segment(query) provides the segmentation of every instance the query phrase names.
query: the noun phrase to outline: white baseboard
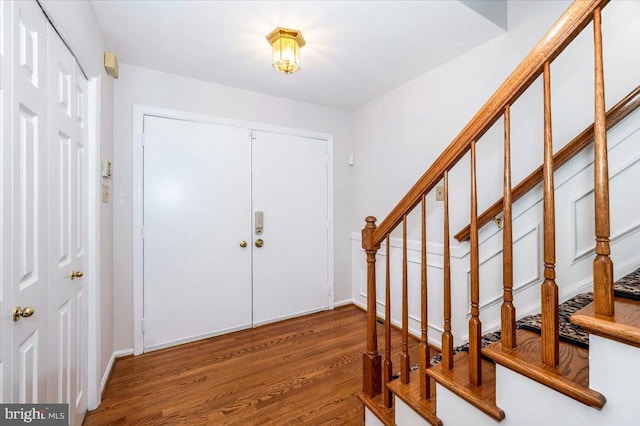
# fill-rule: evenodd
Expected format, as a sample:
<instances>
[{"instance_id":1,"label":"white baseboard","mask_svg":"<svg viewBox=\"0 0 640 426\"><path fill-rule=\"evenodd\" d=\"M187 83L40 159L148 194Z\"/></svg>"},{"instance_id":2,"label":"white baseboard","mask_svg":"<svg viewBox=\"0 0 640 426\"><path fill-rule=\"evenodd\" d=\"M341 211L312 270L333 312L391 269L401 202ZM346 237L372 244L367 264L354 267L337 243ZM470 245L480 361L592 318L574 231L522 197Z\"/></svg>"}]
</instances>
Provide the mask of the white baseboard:
<instances>
[{"instance_id":1,"label":"white baseboard","mask_svg":"<svg viewBox=\"0 0 640 426\"><path fill-rule=\"evenodd\" d=\"M116 359L124 356L133 355L133 348L128 348L130 349L126 349L113 352L110 358L106 368L102 377L101 384L100 392L101 396L104 391L114 365Z\"/></svg>"},{"instance_id":2,"label":"white baseboard","mask_svg":"<svg viewBox=\"0 0 640 426\"><path fill-rule=\"evenodd\" d=\"M345 299L347 300L338 301L334 303L334 307L339 307L348 305L353 304L355 304L355 301L352 299Z\"/></svg>"},{"instance_id":3,"label":"white baseboard","mask_svg":"<svg viewBox=\"0 0 640 426\"><path fill-rule=\"evenodd\" d=\"M303 311L278 317L274 317L266 320L256 321L253 324L253 328L277 322L285 320L299 317L308 315L319 312L326 311L329 309L327 305L326 307L321 307Z\"/></svg>"},{"instance_id":4,"label":"white baseboard","mask_svg":"<svg viewBox=\"0 0 640 426\"><path fill-rule=\"evenodd\" d=\"M356 299L353 299L352 302L354 305L362 309L363 310L367 311L367 305L363 303Z\"/></svg>"}]
</instances>

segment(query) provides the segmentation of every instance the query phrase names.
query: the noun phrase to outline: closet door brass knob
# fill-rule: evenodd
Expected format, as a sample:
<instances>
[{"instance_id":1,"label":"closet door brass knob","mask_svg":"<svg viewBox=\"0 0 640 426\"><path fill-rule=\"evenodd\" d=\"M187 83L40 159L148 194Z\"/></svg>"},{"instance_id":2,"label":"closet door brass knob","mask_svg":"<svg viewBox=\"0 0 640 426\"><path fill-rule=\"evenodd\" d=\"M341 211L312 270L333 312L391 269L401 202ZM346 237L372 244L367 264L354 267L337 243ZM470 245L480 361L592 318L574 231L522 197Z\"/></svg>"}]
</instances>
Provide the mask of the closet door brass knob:
<instances>
[{"instance_id":1,"label":"closet door brass knob","mask_svg":"<svg viewBox=\"0 0 640 426\"><path fill-rule=\"evenodd\" d=\"M243 240L239 243L239 244L241 248L246 248L247 246L247 242Z\"/></svg>"},{"instance_id":2,"label":"closet door brass knob","mask_svg":"<svg viewBox=\"0 0 640 426\"><path fill-rule=\"evenodd\" d=\"M79 271L72 271L70 275L69 276L71 279L72 280L76 278L80 278L83 277L83 272Z\"/></svg>"},{"instance_id":3,"label":"closet door brass knob","mask_svg":"<svg viewBox=\"0 0 640 426\"><path fill-rule=\"evenodd\" d=\"M20 306L16 306L13 310L13 321L17 321L21 319L21 317L27 318L31 316L35 313L35 311L32 307L28 307L22 308Z\"/></svg>"},{"instance_id":4,"label":"closet door brass knob","mask_svg":"<svg viewBox=\"0 0 640 426\"><path fill-rule=\"evenodd\" d=\"M255 242L255 246L259 248L263 247L264 243L265 242L261 239L257 239Z\"/></svg>"}]
</instances>

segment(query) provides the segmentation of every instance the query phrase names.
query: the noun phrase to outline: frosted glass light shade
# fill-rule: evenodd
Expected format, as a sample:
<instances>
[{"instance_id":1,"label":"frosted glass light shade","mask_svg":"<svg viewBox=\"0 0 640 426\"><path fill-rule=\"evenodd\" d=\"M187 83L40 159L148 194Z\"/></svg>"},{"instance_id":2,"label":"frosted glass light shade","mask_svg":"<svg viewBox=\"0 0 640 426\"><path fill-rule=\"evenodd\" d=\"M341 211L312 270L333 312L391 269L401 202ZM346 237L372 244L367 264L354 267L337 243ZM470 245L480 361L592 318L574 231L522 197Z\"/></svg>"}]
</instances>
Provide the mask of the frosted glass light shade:
<instances>
[{"instance_id":1,"label":"frosted glass light shade","mask_svg":"<svg viewBox=\"0 0 640 426\"><path fill-rule=\"evenodd\" d=\"M299 31L278 27L266 37L269 42L272 46L272 63L275 69L286 74L290 74L296 72L300 67L300 48L305 45L304 39Z\"/></svg>"}]
</instances>

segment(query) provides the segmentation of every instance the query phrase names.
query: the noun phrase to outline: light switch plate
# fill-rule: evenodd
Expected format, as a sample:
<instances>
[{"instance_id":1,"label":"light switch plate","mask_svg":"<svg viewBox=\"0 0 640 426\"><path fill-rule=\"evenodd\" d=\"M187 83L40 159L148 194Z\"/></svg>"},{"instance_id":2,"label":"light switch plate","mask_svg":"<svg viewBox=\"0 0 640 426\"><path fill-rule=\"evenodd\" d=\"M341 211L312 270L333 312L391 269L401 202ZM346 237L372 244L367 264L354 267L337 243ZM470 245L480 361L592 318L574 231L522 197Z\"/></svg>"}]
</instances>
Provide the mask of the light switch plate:
<instances>
[{"instance_id":1,"label":"light switch plate","mask_svg":"<svg viewBox=\"0 0 640 426\"><path fill-rule=\"evenodd\" d=\"M111 178L111 162L107 160L103 160L102 163L102 177L105 178Z\"/></svg>"},{"instance_id":2,"label":"light switch plate","mask_svg":"<svg viewBox=\"0 0 640 426\"><path fill-rule=\"evenodd\" d=\"M110 194L110 189L108 185L104 184L102 184L101 192L102 194L102 198L101 196L102 203L107 203L109 202Z\"/></svg>"}]
</instances>

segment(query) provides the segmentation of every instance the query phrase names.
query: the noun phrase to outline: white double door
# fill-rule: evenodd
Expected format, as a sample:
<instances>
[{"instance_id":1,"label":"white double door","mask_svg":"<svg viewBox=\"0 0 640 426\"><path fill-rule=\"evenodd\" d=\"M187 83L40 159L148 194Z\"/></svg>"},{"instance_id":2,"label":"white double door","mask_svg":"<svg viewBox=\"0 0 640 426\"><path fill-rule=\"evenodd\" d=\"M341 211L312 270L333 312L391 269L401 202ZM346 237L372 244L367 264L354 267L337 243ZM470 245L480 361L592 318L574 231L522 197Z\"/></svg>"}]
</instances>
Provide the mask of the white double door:
<instances>
[{"instance_id":1,"label":"white double door","mask_svg":"<svg viewBox=\"0 0 640 426\"><path fill-rule=\"evenodd\" d=\"M2 20L0 47L1 84L0 89L2 142L1 146L0 213L2 235L0 285L0 403L69 403L70 424L81 424L87 407L87 315L86 278L71 279L72 272L85 271L87 260L86 194L87 142L87 83L69 51L51 26L35 1L0 1L0 16Z\"/></svg>"},{"instance_id":2,"label":"white double door","mask_svg":"<svg viewBox=\"0 0 640 426\"><path fill-rule=\"evenodd\" d=\"M325 309L329 307L328 254L328 220L327 141L237 127L144 116L144 350L150 350Z\"/></svg>"}]
</instances>

